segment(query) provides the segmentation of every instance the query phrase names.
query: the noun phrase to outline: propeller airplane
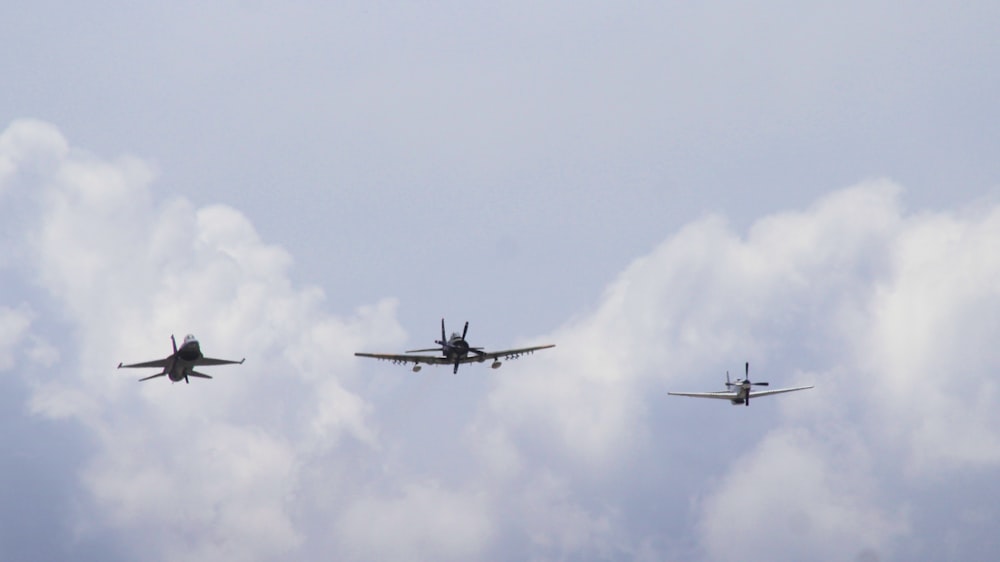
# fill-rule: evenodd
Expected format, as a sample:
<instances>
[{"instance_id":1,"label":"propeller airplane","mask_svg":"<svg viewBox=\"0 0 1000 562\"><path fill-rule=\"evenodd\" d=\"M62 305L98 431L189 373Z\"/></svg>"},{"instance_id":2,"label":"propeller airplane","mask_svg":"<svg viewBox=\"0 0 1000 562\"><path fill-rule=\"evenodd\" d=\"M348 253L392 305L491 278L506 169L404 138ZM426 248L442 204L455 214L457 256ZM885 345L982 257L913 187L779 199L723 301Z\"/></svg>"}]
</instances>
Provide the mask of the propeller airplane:
<instances>
[{"instance_id":1,"label":"propeller airplane","mask_svg":"<svg viewBox=\"0 0 1000 562\"><path fill-rule=\"evenodd\" d=\"M438 347L405 351L404 354L393 354L355 353L355 356L372 358L390 361L396 364L414 363L413 372L420 372L422 364L437 365L445 364L453 365L453 375L457 373L460 364L476 362L483 362L492 358L491 368L496 369L502 365L500 359L509 360L543 349L554 348L554 344L490 352L484 351L482 347L471 347L465 338L470 324L466 322L462 334L454 333L446 339L444 318L441 323L441 339L434 342ZM442 355L406 355L407 354L438 352Z\"/></svg>"},{"instance_id":2,"label":"propeller airplane","mask_svg":"<svg viewBox=\"0 0 1000 562\"><path fill-rule=\"evenodd\" d=\"M743 404L749 407L750 399L760 397L808 389L814 388L812 385L798 387L755 391L750 389L754 386L769 386L769 382L751 382L749 378L749 365L747 361L745 378L731 383L728 370L726 374L726 383L727 390L723 391L698 393L688 392L668 392L669 395L690 397L723 399L730 400L733 405Z\"/></svg>"}]
</instances>

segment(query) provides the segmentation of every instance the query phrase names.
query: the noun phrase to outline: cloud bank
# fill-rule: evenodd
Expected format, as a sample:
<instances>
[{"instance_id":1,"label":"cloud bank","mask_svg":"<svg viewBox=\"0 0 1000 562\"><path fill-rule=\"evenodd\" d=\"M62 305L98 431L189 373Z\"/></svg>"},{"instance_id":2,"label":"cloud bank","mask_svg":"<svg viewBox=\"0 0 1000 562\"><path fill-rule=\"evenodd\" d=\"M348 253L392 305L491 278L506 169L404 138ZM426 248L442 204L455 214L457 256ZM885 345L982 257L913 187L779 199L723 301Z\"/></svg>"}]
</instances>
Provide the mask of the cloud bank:
<instances>
[{"instance_id":1,"label":"cloud bank","mask_svg":"<svg viewBox=\"0 0 1000 562\"><path fill-rule=\"evenodd\" d=\"M948 211L907 211L901 187L883 179L832 192L807 208L764 216L739 233L720 215L693 220L622 271L590 310L581 311L553 333L531 338L559 346L495 371L469 369L457 378L432 370L419 374L355 360L353 350L399 348L406 338L391 297L339 314L327 310L323 289L294 282L294 259L280 246L260 239L250 219L228 204L197 207L184 198L159 192L151 166L133 157L106 159L72 146L54 125L18 120L0 134L0 216L5 222L0 267L18 290L0 305L0 372L23 366L24 414L83 434L81 459L61 468L73 482L72 509L59 513L60 542L101 541L120 559L205 560L342 559L346 560L589 559L707 560L972 558L998 546L990 525L998 515L989 477L1000 462L995 371L1000 297L1000 208L991 200ZM139 384L113 365L167 355L170 335L194 332L210 355L247 359L245 366L219 367L204 385ZM811 391L757 401L750 409L665 395L667 390L712 390L749 360L754 378L777 385L816 384ZM462 384L476 384L472 403L455 404L457 427L441 423L422 401ZM430 448L411 442L412 428L421 425ZM426 380L419 395L395 399Z\"/></svg>"}]
</instances>

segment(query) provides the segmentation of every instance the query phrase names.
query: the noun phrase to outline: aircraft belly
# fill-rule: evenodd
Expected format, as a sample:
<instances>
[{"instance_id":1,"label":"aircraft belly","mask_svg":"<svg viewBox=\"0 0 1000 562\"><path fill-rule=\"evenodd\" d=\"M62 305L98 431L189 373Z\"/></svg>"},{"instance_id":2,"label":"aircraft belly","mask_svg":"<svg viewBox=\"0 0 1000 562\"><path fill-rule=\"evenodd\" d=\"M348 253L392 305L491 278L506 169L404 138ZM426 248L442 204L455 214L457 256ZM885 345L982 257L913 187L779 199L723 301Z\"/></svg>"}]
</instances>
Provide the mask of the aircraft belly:
<instances>
[{"instance_id":1,"label":"aircraft belly","mask_svg":"<svg viewBox=\"0 0 1000 562\"><path fill-rule=\"evenodd\" d=\"M179 382L185 380L185 373L188 367L181 365L176 365L169 371L168 376L172 382Z\"/></svg>"}]
</instances>

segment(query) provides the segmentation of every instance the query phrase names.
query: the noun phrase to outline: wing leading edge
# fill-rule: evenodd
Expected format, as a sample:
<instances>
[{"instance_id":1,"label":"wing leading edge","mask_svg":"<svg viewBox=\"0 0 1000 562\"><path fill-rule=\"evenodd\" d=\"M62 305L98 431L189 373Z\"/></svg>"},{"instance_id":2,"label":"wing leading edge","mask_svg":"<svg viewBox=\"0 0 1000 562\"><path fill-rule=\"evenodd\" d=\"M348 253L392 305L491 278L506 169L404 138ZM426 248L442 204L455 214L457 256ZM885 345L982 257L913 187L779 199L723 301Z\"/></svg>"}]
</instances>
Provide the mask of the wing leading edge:
<instances>
[{"instance_id":1,"label":"wing leading edge","mask_svg":"<svg viewBox=\"0 0 1000 562\"><path fill-rule=\"evenodd\" d=\"M718 392L704 392L700 393L692 392L668 392L668 395L683 396L701 398L708 398L732 400L737 399L737 393L729 391L720 391Z\"/></svg>"},{"instance_id":2,"label":"wing leading edge","mask_svg":"<svg viewBox=\"0 0 1000 562\"><path fill-rule=\"evenodd\" d=\"M419 364L452 364L454 360L449 360L445 357L441 356L408 355L394 354L377 354L356 352L354 356L372 358L389 361L398 364L404 364L408 363Z\"/></svg>"},{"instance_id":3,"label":"wing leading edge","mask_svg":"<svg viewBox=\"0 0 1000 562\"><path fill-rule=\"evenodd\" d=\"M752 398L762 397L765 396L790 392L814 388L814 385L805 386L789 388L769 390L759 391L751 391L750 396Z\"/></svg>"},{"instance_id":4,"label":"wing leading edge","mask_svg":"<svg viewBox=\"0 0 1000 562\"><path fill-rule=\"evenodd\" d=\"M502 358L505 360L516 359L523 355L531 354L539 350L553 348L556 344L549 344L547 345L537 346L499 351L494 352L472 353L467 357L463 359L463 363L483 361L487 359L498 359Z\"/></svg>"},{"instance_id":5,"label":"wing leading edge","mask_svg":"<svg viewBox=\"0 0 1000 562\"><path fill-rule=\"evenodd\" d=\"M163 368L167 367L171 358L168 358L139 363L125 365L127 364L120 363L117 368Z\"/></svg>"},{"instance_id":6,"label":"wing leading edge","mask_svg":"<svg viewBox=\"0 0 1000 562\"><path fill-rule=\"evenodd\" d=\"M238 361L203 357L194 362L195 365L204 366L222 365L233 364L244 364L245 358Z\"/></svg>"}]
</instances>

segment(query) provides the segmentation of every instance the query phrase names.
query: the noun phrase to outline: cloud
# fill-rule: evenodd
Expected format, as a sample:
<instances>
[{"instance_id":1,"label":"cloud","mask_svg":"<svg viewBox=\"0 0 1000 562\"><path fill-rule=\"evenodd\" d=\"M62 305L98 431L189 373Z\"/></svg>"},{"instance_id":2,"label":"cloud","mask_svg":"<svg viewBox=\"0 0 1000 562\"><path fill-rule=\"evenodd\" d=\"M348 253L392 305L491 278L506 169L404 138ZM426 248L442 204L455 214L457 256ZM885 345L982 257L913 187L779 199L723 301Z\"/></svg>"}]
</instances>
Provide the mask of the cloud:
<instances>
[{"instance_id":1,"label":"cloud","mask_svg":"<svg viewBox=\"0 0 1000 562\"><path fill-rule=\"evenodd\" d=\"M415 558L441 560L466 560L477 557L489 547L492 536L488 497L484 491L450 490L435 482L411 483L402 489L400 494L392 497L367 496L347 506L338 526L339 535L343 537L344 558L367 560L403 560Z\"/></svg>"},{"instance_id":2,"label":"cloud","mask_svg":"<svg viewBox=\"0 0 1000 562\"><path fill-rule=\"evenodd\" d=\"M558 342L559 348L497 378L470 440L480 442L482 463L509 481L556 466L571 491L563 501L582 508L600 497L608 507L589 510L595 518L608 520L623 507L608 487L629 498L627 480L641 461L661 463L662 484L691 483L686 495L694 505L681 532L699 533L699 556L714 561L754 555L732 546L741 543L764 558L840 559L856 556L890 557L915 535L941 531L911 527L910 513L919 521L936 506L911 502L914 490L938 485L941 474L975 476L998 465L996 388L989 373L998 360L990 339L996 333L1000 208L995 204L947 212L906 213L899 202L901 189L888 181L875 181L832 193L805 210L784 212L759 219L741 236L720 217L710 216L685 226L648 255L637 259L611 284L596 308L542 339ZM816 384L815 390L761 402L743 413L723 404L665 397L665 390L712 390L727 369L737 370L749 359L758 380L771 380L773 385ZM662 529L640 525L629 517L607 537L627 536L629 544L659 544L662 553L684 547L662 537ZM646 486L664 502L676 496L635 479L634 488Z\"/></svg>"},{"instance_id":3,"label":"cloud","mask_svg":"<svg viewBox=\"0 0 1000 562\"><path fill-rule=\"evenodd\" d=\"M909 212L901 203L903 188L880 179L830 193L808 207L761 217L740 233L723 216L707 215L683 226L612 279L600 300L553 331L521 342L559 345L501 368L443 378L433 369L403 380L350 354L357 349L396 348L405 340L392 297L334 315L321 288L295 283L293 255L260 237L250 218L229 205L197 206L184 198L155 196L153 168L135 157L105 159L72 147L51 124L19 120L0 135L2 214L16 217L16 246L3 263L26 288L23 306L0 308L0 368L26 364L27 411L37 420L69 425L87 436L81 464L68 467L80 487L70 526L76 535L114 542L122 558L255 559L336 557L356 560L621 558L726 560L731 558L902 559L939 538L966 537L951 552L959 557L989 546L982 522L994 513L988 486L967 505L943 505L936 499L988 484L1000 458L994 367L1000 283L1000 206L990 201L951 211ZM136 373L115 371L114 363L166 356L170 334L196 333L208 355L248 359L244 365L215 368L210 384L135 383ZM775 385L816 384L811 391L756 401L750 409L666 396L666 390L710 390L749 360L753 377ZM378 369L378 377L361 378L357 369Z\"/></svg>"},{"instance_id":4,"label":"cloud","mask_svg":"<svg viewBox=\"0 0 1000 562\"><path fill-rule=\"evenodd\" d=\"M10 370L15 365L15 354L27 332L32 320L32 313L27 307L23 306L19 308L0 307L0 371Z\"/></svg>"},{"instance_id":5,"label":"cloud","mask_svg":"<svg viewBox=\"0 0 1000 562\"><path fill-rule=\"evenodd\" d=\"M908 531L904 516L881 507L878 489L871 477L870 452L847 439L833 442L806 431L789 428L770 432L745 456L735 461L734 467L702 503L701 533L709 560L763 560L816 558L836 560L851 560L863 552L890 552L893 542Z\"/></svg>"},{"instance_id":6,"label":"cloud","mask_svg":"<svg viewBox=\"0 0 1000 562\"><path fill-rule=\"evenodd\" d=\"M32 184L32 197L19 199L27 224L21 235L25 248L18 267L35 280L54 308L63 311L74 351L68 368L33 379L28 411L45 418L77 422L88 429L95 443L79 478L90 506L77 524L85 535L115 533L132 554L155 552L164 559L273 559L295 551L301 542L288 498L297 485L298 471L311 457L349 440L375 448L379 441L366 400L351 388L351 351L364 345L397 344L403 339L392 299L360 307L354 315L340 319L323 311L324 293L317 287L298 287L288 278L293 259L280 247L262 242L250 222L239 212L222 204L199 208L178 197L159 202L149 190L155 176L148 165L130 156L110 161L68 146L54 126L19 120L2 133L7 185ZM160 379L137 385L138 374L114 371L116 360L147 360L168 355L170 334L180 335L196 332L207 355L248 359L245 365L216 368L212 384L170 385ZM31 317L26 311L2 311L0 324L16 343ZM53 360L49 349L37 345L33 354L41 360ZM123 538L135 534L141 542Z\"/></svg>"}]
</instances>

